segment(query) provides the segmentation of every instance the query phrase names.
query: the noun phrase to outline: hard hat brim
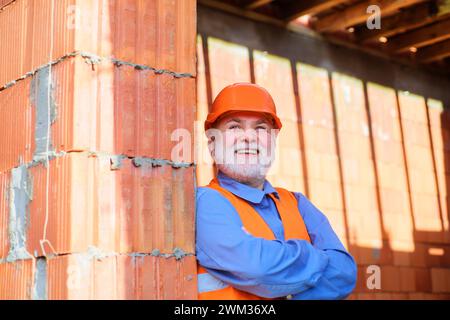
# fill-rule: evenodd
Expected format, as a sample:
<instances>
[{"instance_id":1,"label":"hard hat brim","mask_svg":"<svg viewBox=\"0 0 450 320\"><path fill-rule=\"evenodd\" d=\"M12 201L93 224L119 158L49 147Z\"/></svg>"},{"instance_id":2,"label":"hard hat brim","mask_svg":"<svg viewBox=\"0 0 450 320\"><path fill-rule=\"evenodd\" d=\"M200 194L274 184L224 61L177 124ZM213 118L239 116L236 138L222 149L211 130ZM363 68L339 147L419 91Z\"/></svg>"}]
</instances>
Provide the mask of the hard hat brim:
<instances>
[{"instance_id":1,"label":"hard hat brim","mask_svg":"<svg viewBox=\"0 0 450 320\"><path fill-rule=\"evenodd\" d=\"M239 112L252 112L256 113L263 114L266 116L268 116L273 119L275 129L281 129L282 125L281 121L276 114L269 112L261 112L261 109L257 107L253 109L249 108L244 109L240 108L235 109L231 108L229 108L226 112L212 113L208 114L207 118L205 121L204 125L205 131L211 128L217 120L223 116L224 116L230 113Z\"/></svg>"}]
</instances>

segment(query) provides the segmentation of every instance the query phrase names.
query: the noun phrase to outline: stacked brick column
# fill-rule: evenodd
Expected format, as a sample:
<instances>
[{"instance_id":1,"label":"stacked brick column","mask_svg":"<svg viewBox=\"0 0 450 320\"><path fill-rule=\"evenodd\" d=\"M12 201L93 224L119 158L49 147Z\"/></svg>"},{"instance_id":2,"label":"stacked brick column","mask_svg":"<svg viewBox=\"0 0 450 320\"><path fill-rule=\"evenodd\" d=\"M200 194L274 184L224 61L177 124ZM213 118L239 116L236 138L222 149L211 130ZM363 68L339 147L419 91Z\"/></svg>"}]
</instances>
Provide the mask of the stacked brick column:
<instances>
[{"instance_id":1,"label":"stacked brick column","mask_svg":"<svg viewBox=\"0 0 450 320\"><path fill-rule=\"evenodd\" d=\"M194 246L194 166L190 155L195 107L195 40L196 22L195 1L143 0L44 0L0 1L0 190L0 299L192 299L196 297L196 284Z\"/></svg>"}]
</instances>

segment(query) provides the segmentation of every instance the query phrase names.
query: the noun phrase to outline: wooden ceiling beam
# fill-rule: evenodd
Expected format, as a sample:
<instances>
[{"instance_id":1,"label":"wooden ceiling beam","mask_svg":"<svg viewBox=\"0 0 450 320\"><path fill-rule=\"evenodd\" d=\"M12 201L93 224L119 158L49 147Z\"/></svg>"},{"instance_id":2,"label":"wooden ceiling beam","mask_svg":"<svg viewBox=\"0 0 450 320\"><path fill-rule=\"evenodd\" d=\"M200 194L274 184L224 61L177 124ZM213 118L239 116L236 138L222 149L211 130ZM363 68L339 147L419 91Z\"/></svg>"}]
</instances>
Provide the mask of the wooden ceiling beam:
<instances>
[{"instance_id":1,"label":"wooden ceiling beam","mask_svg":"<svg viewBox=\"0 0 450 320\"><path fill-rule=\"evenodd\" d=\"M269 4L275 0L245 0L239 2L242 7L247 10L254 10L266 5Z\"/></svg>"},{"instance_id":2,"label":"wooden ceiling beam","mask_svg":"<svg viewBox=\"0 0 450 320\"><path fill-rule=\"evenodd\" d=\"M398 53L406 51L410 48L413 47L419 48L425 46L430 45L443 40L450 38L450 18L424 27L401 34L389 40L386 44L386 51L393 53Z\"/></svg>"},{"instance_id":3,"label":"wooden ceiling beam","mask_svg":"<svg viewBox=\"0 0 450 320\"><path fill-rule=\"evenodd\" d=\"M346 28L360 24L366 21L373 13L367 13L368 6L377 5L380 9L382 16L388 15L402 8L408 7L427 0L368 0L351 6L343 10L333 13L322 18L315 22L313 26L318 32L332 32L346 29Z\"/></svg>"},{"instance_id":4,"label":"wooden ceiling beam","mask_svg":"<svg viewBox=\"0 0 450 320\"><path fill-rule=\"evenodd\" d=\"M435 2L426 2L410 8L390 17L383 18L381 22L381 29L369 29L364 25L355 29L355 35L356 41L361 43L373 41L377 41L381 37L389 37L399 33L402 33L415 28L431 23L437 16L438 8Z\"/></svg>"},{"instance_id":5,"label":"wooden ceiling beam","mask_svg":"<svg viewBox=\"0 0 450 320\"><path fill-rule=\"evenodd\" d=\"M349 1L347 0L309 0L307 1L292 1L281 6L280 7L280 11L282 14L281 19L288 22L296 19L301 16L306 15L315 15L322 12Z\"/></svg>"},{"instance_id":6,"label":"wooden ceiling beam","mask_svg":"<svg viewBox=\"0 0 450 320\"><path fill-rule=\"evenodd\" d=\"M443 59L450 56L450 39L440 42L436 43L430 46L427 46L419 49L415 56L415 57L419 62L428 63Z\"/></svg>"}]
</instances>

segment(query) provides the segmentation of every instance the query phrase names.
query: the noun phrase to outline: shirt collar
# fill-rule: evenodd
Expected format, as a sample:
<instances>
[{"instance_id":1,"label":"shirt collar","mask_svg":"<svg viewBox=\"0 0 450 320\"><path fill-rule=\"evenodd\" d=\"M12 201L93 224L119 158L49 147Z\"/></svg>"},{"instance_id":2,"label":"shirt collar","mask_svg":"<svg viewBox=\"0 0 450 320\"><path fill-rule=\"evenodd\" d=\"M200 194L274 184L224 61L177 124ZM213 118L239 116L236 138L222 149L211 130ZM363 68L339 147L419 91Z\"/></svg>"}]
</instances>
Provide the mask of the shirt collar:
<instances>
[{"instance_id":1,"label":"shirt collar","mask_svg":"<svg viewBox=\"0 0 450 320\"><path fill-rule=\"evenodd\" d=\"M220 185L235 195L247 201L254 203L261 203L265 195L273 193L278 199L279 197L278 193L272 186L269 181L265 180L263 187L263 191L258 189L239 182L229 177L220 171L219 172L217 177Z\"/></svg>"}]
</instances>

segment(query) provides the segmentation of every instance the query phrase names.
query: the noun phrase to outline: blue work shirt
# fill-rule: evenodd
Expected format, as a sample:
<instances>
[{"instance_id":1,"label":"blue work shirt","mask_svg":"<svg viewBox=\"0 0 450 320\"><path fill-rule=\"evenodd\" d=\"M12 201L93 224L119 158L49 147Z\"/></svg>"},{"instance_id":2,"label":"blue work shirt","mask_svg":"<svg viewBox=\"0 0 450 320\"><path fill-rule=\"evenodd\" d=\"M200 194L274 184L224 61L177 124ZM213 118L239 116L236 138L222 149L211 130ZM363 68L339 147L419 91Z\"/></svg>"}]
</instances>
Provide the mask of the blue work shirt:
<instances>
[{"instance_id":1,"label":"blue work shirt","mask_svg":"<svg viewBox=\"0 0 450 320\"><path fill-rule=\"evenodd\" d=\"M342 299L348 296L355 287L357 267L354 259L347 251L333 230L326 216L318 209L301 193L293 193L297 199L299 211L302 216L311 239L311 243L305 240L295 239L285 240L284 229L275 204L268 194L273 194L278 198L278 193L266 179L262 190L240 183L219 172L218 179L221 186L237 196L245 200L258 212L274 233L276 240L268 240L250 235L244 228L239 215L231 203L216 190L205 187L198 188L196 198L196 255L200 265L207 269L209 275L214 281L263 297L270 298L284 297L289 295L294 299ZM199 282L205 280L199 277Z\"/></svg>"}]
</instances>

